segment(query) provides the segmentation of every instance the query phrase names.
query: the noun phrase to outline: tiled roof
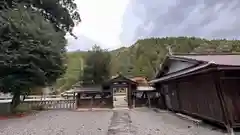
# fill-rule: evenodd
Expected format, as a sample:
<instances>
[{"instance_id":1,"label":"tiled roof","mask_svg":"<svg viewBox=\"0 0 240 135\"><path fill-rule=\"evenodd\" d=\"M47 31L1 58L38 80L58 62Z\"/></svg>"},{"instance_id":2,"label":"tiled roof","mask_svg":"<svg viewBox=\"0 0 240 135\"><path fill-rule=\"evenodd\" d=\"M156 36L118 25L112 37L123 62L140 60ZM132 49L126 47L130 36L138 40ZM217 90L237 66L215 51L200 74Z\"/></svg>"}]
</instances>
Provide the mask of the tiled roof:
<instances>
[{"instance_id":1,"label":"tiled roof","mask_svg":"<svg viewBox=\"0 0 240 135\"><path fill-rule=\"evenodd\" d=\"M91 87L82 87L76 88L72 91L77 92L101 92L102 90L101 86L95 86Z\"/></svg>"},{"instance_id":2,"label":"tiled roof","mask_svg":"<svg viewBox=\"0 0 240 135\"><path fill-rule=\"evenodd\" d=\"M192 73L205 68L211 65L234 66L240 66L240 54L183 54L180 55L176 55L168 56L168 58L179 59L189 61L193 61L200 62L197 66L180 71L169 75L163 76L159 78L153 80L149 82L150 84L158 82L165 81L183 76L188 74L192 74ZM201 63L202 62L204 63Z\"/></svg>"},{"instance_id":3,"label":"tiled roof","mask_svg":"<svg viewBox=\"0 0 240 135\"><path fill-rule=\"evenodd\" d=\"M161 77L162 78L155 79L149 82L149 83L153 84L157 82L167 81L167 80L182 76L187 74L192 73L199 70L203 69L211 65L211 63L206 63L208 64L205 64L192 68L185 70L180 72L165 76Z\"/></svg>"},{"instance_id":4,"label":"tiled roof","mask_svg":"<svg viewBox=\"0 0 240 135\"><path fill-rule=\"evenodd\" d=\"M115 76L114 76L109 80L105 82L105 84L114 82L119 80L131 82L130 83L136 84L136 82L132 80L131 79L124 76L120 74Z\"/></svg>"},{"instance_id":5,"label":"tiled roof","mask_svg":"<svg viewBox=\"0 0 240 135\"><path fill-rule=\"evenodd\" d=\"M138 86L137 89L137 91L152 91L157 90L153 87L149 86Z\"/></svg>"},{"instance_id":6,"label":"tiled roof","mask_svg":"<svg viewBox=\"0 0 240 135\"><path fill-rule=\"evenodd\" d=\"M145 79L147 78L141 77L133 77L135 78L131 78L131 80L138 83L138 85L144 86L148 86L149 85L147 80Z\"/></svg>"},{"instance_id":7,"label":"tiled roof","mask_svg":"<svg viewBox=\"0 0 240 135\"><path fill-rule=\"evenodd\" d=\"M172 57L184 58L194 60L207 62L212 63L219 65L223 65L236 66L240 66L240 54L215 54L217 55L212 54L206 55L207 54L202 55L191 54L187 55L175 55Z\"/></svg>"}]
</instances>

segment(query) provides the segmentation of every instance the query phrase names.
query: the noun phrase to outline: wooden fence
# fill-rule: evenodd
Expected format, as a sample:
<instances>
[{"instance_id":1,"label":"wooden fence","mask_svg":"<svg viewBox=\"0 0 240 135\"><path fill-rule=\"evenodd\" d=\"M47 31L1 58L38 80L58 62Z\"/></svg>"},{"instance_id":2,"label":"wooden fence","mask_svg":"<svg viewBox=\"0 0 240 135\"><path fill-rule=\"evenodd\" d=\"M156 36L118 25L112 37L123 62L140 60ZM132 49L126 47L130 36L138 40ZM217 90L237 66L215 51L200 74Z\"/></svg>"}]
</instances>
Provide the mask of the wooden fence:
<instances>
[{"instance_id":1,"label":"wooden fence","mask_svg":"<svg viewBox=\"0 0 240 135\"><path fill-rule=\"evenodd\" d=\"M97 92L99 91L95 92L95 91L93 92L86 92L78 93L76 97L77 105L75 105L79 108L113 108L113 97L111 92Z\"/></svg>"},{"instance_id":2,"label":"wooden fence","mask_svg":"<svg viewBox=\"0 0 240 135\"><path fill-rule=\"evenodd\" d=\"M39 99L54 98L62 98L62 96L60 95L28 95L24 98L27 99ZM13 96L9 94L4 94L6 95L0 95L0 100L8 100L12 99Z\"/></svg>"},{"instance_id":3,"label":"wooden fence","mask_svg":"<svg viewBox=\"0 0 240 135\"><path fill-rule=\"evenodd\" d=\"M37 108L50 109L74 109L76 108L76 104L74 99L62 99L58 100L49 100L33 101L29 101L27 100L22 102L22 104L26 104L30 106L28 107L35 108L33 107Z\"/></svg>"}]
</instances>

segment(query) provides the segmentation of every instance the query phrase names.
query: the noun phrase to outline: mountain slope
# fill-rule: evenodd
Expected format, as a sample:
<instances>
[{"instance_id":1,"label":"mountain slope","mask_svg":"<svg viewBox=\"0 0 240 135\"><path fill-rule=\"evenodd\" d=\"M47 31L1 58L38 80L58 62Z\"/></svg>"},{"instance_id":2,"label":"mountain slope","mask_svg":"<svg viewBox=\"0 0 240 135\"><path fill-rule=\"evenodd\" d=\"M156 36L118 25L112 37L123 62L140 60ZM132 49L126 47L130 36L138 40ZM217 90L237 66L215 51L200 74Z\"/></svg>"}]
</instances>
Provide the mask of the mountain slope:
<instances>
[{"instance_id":1,"label":"mountain slope","mask_svg":"<svg viewBox=\"0 0 240 135\"><path fill-rule=\"evenodd\" d=\"M77 51L75 52L68 52L67 55L67 68L65 73L62 77L57 80L55 87L57 90L58 88L60 92L61 91L66 90L71 88L71 86L78 82L80 74L82 73L84 64L84 57L86 54L86 52L81 51Z\"/></svg>"},{"instance_id":2,"label":"mountain slope","mask_svg":"<svg viewBox=\"0 0 240 135\"><path fill-rule=\"evenodd\" d=\"M171 48L172 52L177 53L219 53L223 52L226 53L236 52L240 52L240 40L208 40L200 38L190 37L168 37L164 38L155 38L141 39L129 47L124 47L114 50L110 52L112 57L111 62L111 72L110 70L112 76L118 74L116 73L121 73L126 76L130 77L137 76L144 76L150 79L154 76L161 63L165 57L168 52L168 46L172 47ZM78 51L80 52L74 52L68 53L68 67L66 73L62 78L58 80L57 87L63 87L63 89L67 89L77 81L80 74L81 74L84 61L84 57L89 52Z\"/></svg>"},{"instance_id":3,"label":"mountain slope","mask_svg":"<svg viewBox=\"0 0 240 135\"><path fill-rule=\"evenodd\" d=\"M150 79L155 75L156 71L168 52L168 45L174 53L207 53L236 52L240 52L240 40L208 40L199 38L191 37L167 37L165 38L155 38L143 39L139 40L129 48L125 48L119 49L112 53L112 61L111 66L112 64L111 74L115 74L119 72L125 75L130 76L145 76Z\"/></svg>"}]
</instances>

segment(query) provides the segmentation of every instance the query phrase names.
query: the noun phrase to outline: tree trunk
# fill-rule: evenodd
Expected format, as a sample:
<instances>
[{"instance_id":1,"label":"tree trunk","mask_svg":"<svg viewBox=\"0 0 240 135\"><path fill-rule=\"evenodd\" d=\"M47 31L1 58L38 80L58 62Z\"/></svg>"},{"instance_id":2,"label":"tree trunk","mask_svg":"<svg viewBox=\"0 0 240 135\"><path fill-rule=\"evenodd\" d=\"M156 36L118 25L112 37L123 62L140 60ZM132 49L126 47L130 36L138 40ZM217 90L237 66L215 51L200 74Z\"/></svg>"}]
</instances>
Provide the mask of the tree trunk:
<instances>
[{"instance_id":1,"label":"tree trunk","mask_svg":"<svg viewBox=\"0 0 240 135\"><path fill-rule=\"evenodd\" d=\"M14 93L11 104L11 111L13 112L15 109L20 103L20 93L16 92L18 93Z\"/></svg>"},{"instance_id":2,"label":"tree trunk","mask_svg":"<svg viewBox=\"0 0 240 135\"><path fill-rule=\"evenodd\" d=\"M23 95L23 100L22 100L23 102L26 98L26 95Z\"/></svg>"}]
</instances>

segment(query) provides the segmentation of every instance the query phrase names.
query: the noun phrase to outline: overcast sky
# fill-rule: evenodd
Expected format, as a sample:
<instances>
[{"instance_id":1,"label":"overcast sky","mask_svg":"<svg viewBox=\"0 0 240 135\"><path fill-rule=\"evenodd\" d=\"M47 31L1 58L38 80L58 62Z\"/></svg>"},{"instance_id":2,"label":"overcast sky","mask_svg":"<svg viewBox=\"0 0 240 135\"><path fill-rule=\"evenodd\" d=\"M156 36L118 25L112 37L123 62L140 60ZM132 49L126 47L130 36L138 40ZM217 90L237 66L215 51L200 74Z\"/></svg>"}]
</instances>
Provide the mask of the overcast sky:
<instances>
[{"instance_id":1,"label":"overcast sky","mask_svg":"<svg viewBox=\"0 0 240 135\"><path fill-rule=\"evenodd\" d=\"M207 38L227 38L231 39L235 38L239 38L240 28L240 0L161 0L76 0L82 20L82 22L74 29L74 33L79 37L77 41L68 36L69 43L68 50L78 50L76 49L87 50L95 43L100 45L104 48L113 49L123 46L127 46L133 44L137 39L146 37L185 36L195 36Z\"/></svg>"},{"instance_id":2,"label":"overcast sky","mask_svg":"<svg viewBox=\"0 0 240 135\"><path fill-rule=\"evenodd\" d=\"M87 40L84 38L89 38L89 39L94 41L101 45L104 48L116 48L119 46L121 46L121 42L119 36L122 30L121 25L123 21L122 19L126 8L128 4L129 0L75 0L78 5L82 21L74 30L74 35L75 33L78 37L79 36L78 40L75 40L71 37L67 37L70 41L69 46L70 44L71 48L70 50L79 49L87 49L91 48L92 45L87 44L85 45L79 40ZM82 43L83 44L78 44L78 43ZM81 36L83 35L84 37Z\"/></svg>"}]
</instances>

